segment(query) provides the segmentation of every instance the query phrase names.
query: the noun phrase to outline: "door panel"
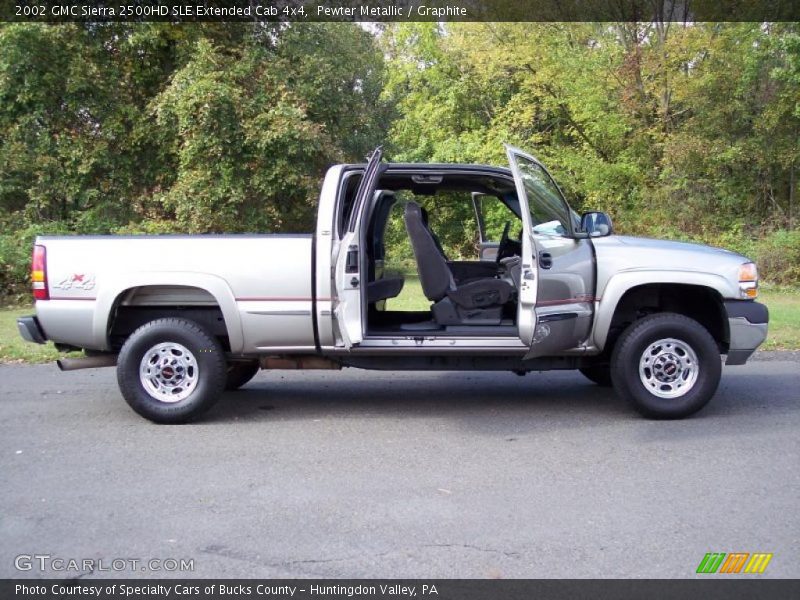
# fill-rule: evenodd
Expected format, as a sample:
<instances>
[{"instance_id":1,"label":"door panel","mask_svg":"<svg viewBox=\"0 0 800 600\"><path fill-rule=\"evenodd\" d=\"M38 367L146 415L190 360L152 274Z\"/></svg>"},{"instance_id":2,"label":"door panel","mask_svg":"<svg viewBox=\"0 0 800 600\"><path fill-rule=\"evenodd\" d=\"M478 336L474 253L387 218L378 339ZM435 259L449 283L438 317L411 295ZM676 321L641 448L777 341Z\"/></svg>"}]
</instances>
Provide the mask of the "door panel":
<instances>
[{"instance_id":1,"label":"door panel","mask_svg":"<svg viewBox=\"0 0 800 600\"><path fill-rule=\"evenodd\" d=\"M364 232L362 216L365 212L367 198L370 198L381 171L381 160L382 152L380 146L372 153L357 191L350 220L339 244L335 270L335 288L337 297L334 309L334 314L340 337L336 344L349 348L360 343L363 339L364 319L363 309L364 305L363 291L367 282L367 273L364 263Z\"/></svg>"},{"instance_id":2,"label":"door panel","mask_svg":"<svg viewBox=\"0 0 800 600\"><path fill-rule=\"evenodd\" d=\"M587 240L583 239L576 240L558 236L533 235L539 257L540 279L537 304L541 306L556 305L567 300L592 298L594 289L594 267L593 254Z\"/></svg>"},{"instance_id":3,"label":"door panel","mask_svg":"<svg viewBox=\"0 0 800 600\"><path fill-rule=\"evenodd\" d=\"M588 338L591 328L594 303L595 275L594 255L590 239L573 239L574 228L571 212L559 189L545 169L535 158L519 150L506 146L514 175L523 215L531 226L533 253L523 255L531 258L538 276L536 299L532 309L536 317L527 321L534 323L535 329L530 337L528 358L555 354L578 347ZM529 310L528 305L520 302L520 317L524 317L523 310Z\"/></svg>"},{"instance_id":4,"label":"door panel","mask_svg":"<svg viewBox=\"0 0 800 600\"><path fill-rule=\"evenodd\" d=\"M588 239L572 239L560 236L534 235L539 261L539 287L536 308L538 327L528 357L551 355L580 346L590 335L594 305L595 268L592 249ZM550 268L543 268L542 257L543 253L548 257Z\"/></svg>"}]
</instances>

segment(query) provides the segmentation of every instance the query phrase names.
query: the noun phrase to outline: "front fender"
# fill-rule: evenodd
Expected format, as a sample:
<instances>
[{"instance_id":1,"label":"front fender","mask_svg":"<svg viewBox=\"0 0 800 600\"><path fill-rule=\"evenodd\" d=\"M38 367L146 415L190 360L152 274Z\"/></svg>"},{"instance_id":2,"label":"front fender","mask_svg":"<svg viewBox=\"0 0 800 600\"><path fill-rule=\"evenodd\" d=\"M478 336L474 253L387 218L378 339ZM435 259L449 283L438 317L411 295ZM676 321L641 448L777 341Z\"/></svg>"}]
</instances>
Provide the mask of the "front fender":
<instances>
[{"instance_id":1,"label":"front fender","mask_svg":"<svg viewBox=\"0 0 800 600\"><path fill-rule=\"evenodd\" d=\"M599 298L595 303L595 312L596 316L592 336L593 344L600 352L604 349L613 317L619 302L626 292L636 287L651 284L674 284L702 286L717 291L722 298L736 298L739 290L725 277L716 273L696 271L645 269L621 272L612 276L602 292L597 294Z\"/></svg>"},{"instance_id":2,"label":"front fender","mask_svg":"<svg viewBox=\"0 0 800 600\"><path fill-rule=\"evenodd\" d=\"M155 285L176 286L184 286L202 289L214 297L222 312L228 334L231 352L237 353L243 350L243 334L240 317L234 295L226 280L211 274L192 272L147 272L126 273L124 277L112 278L104 278L102 288L98 289L93 324L93 335L94 339L103 341L103 350L110 350L108 334L112 309L118 298L127 291L133 288Z\"/></svg>"}]
</instances>

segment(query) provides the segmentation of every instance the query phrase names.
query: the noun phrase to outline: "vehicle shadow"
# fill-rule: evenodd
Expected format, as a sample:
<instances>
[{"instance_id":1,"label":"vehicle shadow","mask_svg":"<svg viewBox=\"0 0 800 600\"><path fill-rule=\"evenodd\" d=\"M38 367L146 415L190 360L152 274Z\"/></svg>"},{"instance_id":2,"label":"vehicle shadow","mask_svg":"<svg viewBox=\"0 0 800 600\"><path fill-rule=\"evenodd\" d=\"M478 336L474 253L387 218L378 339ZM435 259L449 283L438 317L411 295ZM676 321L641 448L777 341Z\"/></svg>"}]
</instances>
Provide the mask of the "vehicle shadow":
<instances>
[{"instance_id":1,"label":"vehicle shadow","mask_svg":"<svg viewBox=\"0 0 800 600\"><path fill-rule=\"evenodd\" d=\"M346 370L342 372L263 372L242 389L227 393L202 421L206 423L238 421L338 419L355 415L359 417L405 419L438 417L450 419L466 418L474 424L476 417L484 417L492 421L519 422L526 420L582 424L589 422L631 420L648 422L610 389L597 386L575 371L555 371L529 374L523 377L504 372L381 372ZM800 411L800 376L783 371L779 374L758 375L736 368L726 368L718 391L707 407L691 418L691 422L709 419L774 418ZM686 420L671 422L687 424Z\"/></svg>"},{"instance_id":2,"label":"vehicle shadow","mask_svg":"<svg viewBox=\"0 0 800 600\"><path fill-rule=\"evenodd\" d=\"M360 417L393 418L483 416L515 420L522 412L528 416L582 415L587 416L634 414L610 389L594 385L577 373L565 372L532 373L522 377L510 373L474 372L467 373L437 372L415 373L391 372L361 372L353 370L335 374L290 373L278 375L274 373L262 374L240 390L226 393L204 421L225 421L263 417L272 420L284 420L345 417L356 414Z\"/></svg>"}]
</instances>

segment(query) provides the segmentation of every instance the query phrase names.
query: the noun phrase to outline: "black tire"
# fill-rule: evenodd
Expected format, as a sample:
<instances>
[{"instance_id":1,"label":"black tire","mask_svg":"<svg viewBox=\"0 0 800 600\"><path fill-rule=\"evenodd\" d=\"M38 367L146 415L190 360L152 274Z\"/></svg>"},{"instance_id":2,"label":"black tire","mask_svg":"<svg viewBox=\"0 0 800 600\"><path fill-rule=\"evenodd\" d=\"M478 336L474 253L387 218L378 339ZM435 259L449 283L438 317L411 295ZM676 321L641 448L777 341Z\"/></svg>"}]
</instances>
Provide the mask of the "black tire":
<instances>
[{"instance_id":1,"label":"black tire","mask_svg":"<svg viewBox=\"0 0 800 600\"><path fill-rule=\"evenodd\" d=\"M260 366L258 361L246 362L236 362L234 361L227 364L227 374L225 390L230 391L236 390L250 381L260 370Z\"/></svg>"},{"instance_id":2,"label":"black tire","mask_svg":"<svg viewBox=\"0 0 800 600\"><path fill-rule=\"evenodd\" d=\"M118 383L123 396L134 411L153 422L167 424L183 423L196 418L210 408L222 393L226 380L226 365L224 353L217 339L195 322L178 318L164 318L149 322L137 329L125 342L118 357L117 374ZM149 352L156 362L152 363L153 376L140 378L140 368L152 368L143 364L143 357ZM173 379L167 385L158 379L166 374ZM156 396L157 391L148 391L156 388L164 392L163 400ZM170 361L182 361L173 367ZM184 353L180 347L189 352Z\"/></svg>"},{"instance_id":3,"label":"black tire","mask_svg":"<svg viewBox=\"0 0 800 600\"><path fill-rule=\"evenodd\" d=\"M611 376L616 392L632 404L643 415L656 419L676 419L688 416L698 411L708 403L716 391L721 377L721 362L719 349L713 337L700 323L685 316L673 313L659 313L634 322L620 336L613 351L611 361ZM696 355L696 377L691 385L691 365L695 363L687 349ZM658 395L670 393L679 394L674 397L665 398ZM648 349L647 363L641 364ZM675 358L686 364L676 365ZM663 339L667 343L654 346ZM673 381L667 381L667 377L674 377ZM680 390L683 385L688 391Z\"/></svg>"},{"instance_id":4,"label":"black tire","mask_svg":"<svg viewBox=\"0 0 800 600\"><path fill-rule=\"evenodd\" d=\"M611 387L612 383L610 370L610 366L594 366L581 368L578 370L588 379L598 385L604 387Z\"/></svg>"}]
</instances>

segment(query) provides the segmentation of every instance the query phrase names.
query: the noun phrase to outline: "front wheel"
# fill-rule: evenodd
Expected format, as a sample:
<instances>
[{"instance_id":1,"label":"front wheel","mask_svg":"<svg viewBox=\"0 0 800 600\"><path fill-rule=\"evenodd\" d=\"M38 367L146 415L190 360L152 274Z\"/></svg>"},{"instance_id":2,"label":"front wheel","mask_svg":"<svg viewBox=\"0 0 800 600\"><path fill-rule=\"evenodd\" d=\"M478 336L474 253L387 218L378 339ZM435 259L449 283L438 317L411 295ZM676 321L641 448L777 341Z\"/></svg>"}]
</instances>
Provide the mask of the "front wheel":
<instances>
[{"instance_id":1,"label":"front wheel","mask_svg":"<svg viewBox=\"0 0 800 600\"><path fill-rule=\"evenodd\" d=\"M120 389L125 399L132 409L142 416L156 423L182 423L195 418L210 408L222 393L226 382L226 365L224 353L217 339L195 322L178 318L165 318L149 322L137 329L125 342L118 357L117 376Z\"/></svg>"},{"instance_id":2,"label":"front wheel","mask_svg":"<svg viewBox=\"0 0 800 600\"><path fill-rule=\"evenodd\" d=\"M720 352L714 339L700 323L682 315L671 313L661 313L646 317L631 324L619 338L612 354L611 363L611 376L614 387L618 394L633 404L636 409L647 417L659 419L674 419L686 417L698 411L708 403L718 387L721 375Z\"/></svg>"}]
</instances>

